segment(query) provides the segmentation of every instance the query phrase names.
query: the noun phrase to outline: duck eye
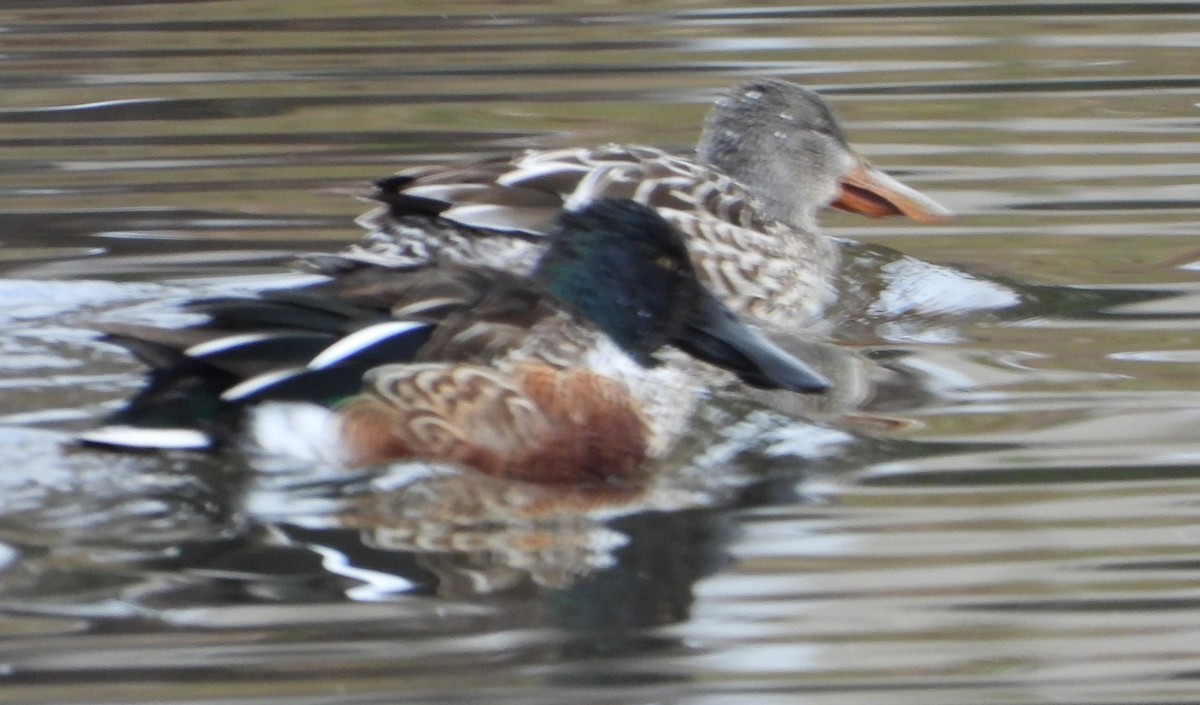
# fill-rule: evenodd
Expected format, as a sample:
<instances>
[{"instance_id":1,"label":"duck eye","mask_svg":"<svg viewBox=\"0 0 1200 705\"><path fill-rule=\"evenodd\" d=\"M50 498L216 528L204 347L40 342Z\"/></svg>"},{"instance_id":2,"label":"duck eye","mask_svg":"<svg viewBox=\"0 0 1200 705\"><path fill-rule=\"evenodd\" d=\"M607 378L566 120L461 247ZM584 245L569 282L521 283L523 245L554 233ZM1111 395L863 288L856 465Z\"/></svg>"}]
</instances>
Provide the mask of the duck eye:
<instances>
[{"instance_id":1,"label":"duck eye","mask_svg":"<svg viewBox=\"0 0 1200 705\"><path fill-rule=\"evenodd\" d=\"M664 255L657 258L656 265L662 269L669 271L676 271L679 267L679 262L675 258L665 255Z\"/></svg>"}]
</instances>

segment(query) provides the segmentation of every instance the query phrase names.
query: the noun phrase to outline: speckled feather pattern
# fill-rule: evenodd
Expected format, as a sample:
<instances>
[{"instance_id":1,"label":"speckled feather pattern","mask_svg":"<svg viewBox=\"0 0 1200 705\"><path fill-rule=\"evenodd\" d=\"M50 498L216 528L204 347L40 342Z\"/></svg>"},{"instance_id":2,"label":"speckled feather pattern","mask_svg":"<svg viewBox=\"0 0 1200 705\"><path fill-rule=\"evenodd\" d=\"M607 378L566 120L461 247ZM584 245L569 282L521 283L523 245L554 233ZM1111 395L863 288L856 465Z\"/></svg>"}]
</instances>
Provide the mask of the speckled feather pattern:
<instances>
[{"instance_id":1,"label":"speckled feather pattern","mask_svg":"<svg viewBox=\"0 0 1200 705\"><path fill-rule=\"evenodd\" d=\"M563 208L606 197L626 197L653 207L685 235L698 276L732 309L774 326L791 327L817 316L832 296L832 283L838 264L836 245L818 234L762 218L754 197L736 182L712 167L649 147L610 145L601 148L531 151L511 160L494 160L441 171L423 167L399 173L393 182L401 184L396 193L381 192L376 196L387 203L358 219L371 234L344 254L347 259L399 267L440 260L474 262L527 274L545 245L538 239ZM403 208L391 203L414 194L445 199L438 220L403 214Z\"/></svg>"},{"instance_id":2,"label":"speckled feather pattern","mask_svg":"<svg viewBox=\"0 0 1200 705\"><path fill-rule=\"evenodd\" d=\"M728 383L733 377L691 358L682 359L678 365L643 367L619 349L612 340L592 326L582 325L572 317L560 311L547 312L528 326L506 326L499 321L474 322L462 328L446 326L447 337L430 343L430 357L468 361L473 364L487 365L508 375L521 365L534 363L557 369L584 368L621 384L626 390L640 416L648 439L648 456L662 456L682 433L699 400L698 382ZM486 345L476 338L486 336Z\"/></svg>"}]
</instances>

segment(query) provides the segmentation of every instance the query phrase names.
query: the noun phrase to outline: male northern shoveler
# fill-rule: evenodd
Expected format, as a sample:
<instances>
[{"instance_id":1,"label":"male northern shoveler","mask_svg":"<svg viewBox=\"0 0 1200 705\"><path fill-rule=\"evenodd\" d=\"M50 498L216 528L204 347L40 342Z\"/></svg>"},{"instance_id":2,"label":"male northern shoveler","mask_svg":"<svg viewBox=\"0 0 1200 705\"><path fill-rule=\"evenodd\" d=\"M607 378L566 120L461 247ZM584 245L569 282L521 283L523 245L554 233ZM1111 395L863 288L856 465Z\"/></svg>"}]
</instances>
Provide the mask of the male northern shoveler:
<instances>
[{"instance_id":1,"label":"male northern shoveler","mask_svg":"<svg viewBox=\"0 0 1200 705\"><path fill-rule=\"evenodd\" d=\"M408 459L448 462L499 477L544 482L573 482L636 478L645 460L663 455L684 428L701 392L689 370L656 362L654 353L668 344L735 373L754 385L805 392L822 391L826 381L743 323L697 281L682 236L651 209L628 200L605 199L563 214L551 233L551 244L529 278L482 267L446 265L405 272L369 267L306 288L265 292L257 297L200 301L191 308L209 315L207 323L177 331L125 326L107 328L108 339L131 350L153 369L150 385L105 427L82 435L82 441L109 446L205 449L217 443L230 411L262 446L275 449L299 448L356 467Z\"/></svg>"},{"instance_id":2,"label":"male northern shoveler","mask_svg":"<svg viewBox=\"0 0 1200 705\"><path fill-rule=\"evenodd\" d=\"M317 266L331 272L361 262L394 267L421 265L433 259L474 262L527 273L544 247L544 233L562 210L603 197L629 198L653 207L685 235L698 276L733 310L773 326L791 329L812 319L830 298L839 262L837 246L818 232L816 214L828 205L872 216L901 214L920 221L935 221L950 215L943 207L872 166L849 146L834 113L816 93L780 79L757 79L738 86L718 102L707 119L694 160L649 147L623 145L527 152L517 157L408 169L379 182L372 197L384 204L359 220L370 231L364 242L340 256L314 258Z\"/></svg>"}]
</instances>

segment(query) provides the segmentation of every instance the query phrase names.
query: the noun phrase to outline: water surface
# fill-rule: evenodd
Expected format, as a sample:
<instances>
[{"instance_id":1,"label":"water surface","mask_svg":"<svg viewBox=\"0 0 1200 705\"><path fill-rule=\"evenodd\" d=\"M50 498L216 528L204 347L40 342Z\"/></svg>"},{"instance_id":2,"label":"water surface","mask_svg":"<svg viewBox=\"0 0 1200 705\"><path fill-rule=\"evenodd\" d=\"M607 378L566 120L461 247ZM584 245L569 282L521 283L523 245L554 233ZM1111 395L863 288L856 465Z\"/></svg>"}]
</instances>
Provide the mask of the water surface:
<instances>
[{"instance_id":1,"label":"water surface","mask_svg":"<svg viewBox=\"0 0 1200 705\"><path fill-rule=\"evenodd\" d=\"M1197 688L1198 469L1200 273L1198 2L804 3L727 7L706 2L328 3L216 0L184 3L8 2L0 12L0 671L5 702L379 703L402 702L972 703L1193 702ZM340 249L357 238L355 189L402 166L519 149L618 141L689 150L707 107L725 86L752 74L778 75L819 89L835 103L864 154L960 213L938 228L829 214L826 227L850 243L847 303L832 312L826 335L871 372L870 385L850 366L836 398L797 417L749 404L715 404L695 431L689 461L631 505L584 512L567 500L540 521L513 521L530 498L505 487L466 486L452 477L343 476L316 468L261 467L239 456L112 455L68 443L140 384L138 364L88 331L95 320L181 325L180 301L298 282L287 266L296 252Z\"/></svg>"}]
</instances>

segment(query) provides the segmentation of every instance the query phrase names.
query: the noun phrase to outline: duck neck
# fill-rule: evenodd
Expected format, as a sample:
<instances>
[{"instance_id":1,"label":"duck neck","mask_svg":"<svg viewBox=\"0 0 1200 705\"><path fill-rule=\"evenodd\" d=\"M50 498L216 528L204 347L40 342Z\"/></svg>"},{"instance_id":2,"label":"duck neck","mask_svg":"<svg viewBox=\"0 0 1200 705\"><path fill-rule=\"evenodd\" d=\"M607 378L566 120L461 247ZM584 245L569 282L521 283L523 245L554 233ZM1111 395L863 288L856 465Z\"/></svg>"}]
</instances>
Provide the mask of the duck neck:
<instances>
[{"instance_id":1,"label":"duck neck","mask_svg":"<svg viewBox=\"0 0 1200 705\"><path fill-rule=\"evenodd\" d=\"M549 293L572 308L577 314L593 323L627 354L642 364L651 364L651 354L669 340L672 294L662 277L647 276L613 243L605 243L603 233L591 233L584 235L576 234L569 243L557 243L538 264L532 275Z\"/></svg>"}]
</instances>

